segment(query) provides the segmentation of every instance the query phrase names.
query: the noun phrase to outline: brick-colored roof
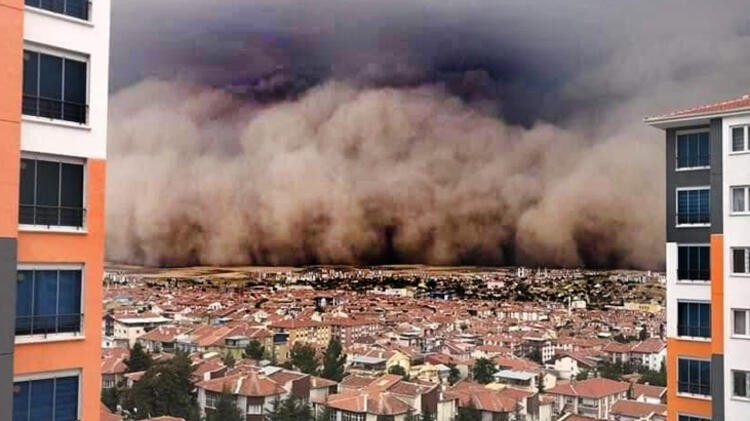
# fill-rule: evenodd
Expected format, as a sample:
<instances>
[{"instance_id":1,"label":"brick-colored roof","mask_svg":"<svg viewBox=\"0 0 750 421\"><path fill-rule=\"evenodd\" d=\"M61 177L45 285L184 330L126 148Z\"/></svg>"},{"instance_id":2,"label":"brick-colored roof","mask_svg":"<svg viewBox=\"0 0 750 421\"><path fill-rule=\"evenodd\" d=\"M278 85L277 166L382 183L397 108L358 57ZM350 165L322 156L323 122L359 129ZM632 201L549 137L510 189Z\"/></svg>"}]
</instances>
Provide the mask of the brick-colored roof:
<instances>
[{"instance_id":1,"label":"brick-colored roof","mask_svg":"<svg viewBox=\"0 0 750 421\"><path fill-rule=\"evenodd\" d=\"M360 413L365 413L379 415L398 415L406 413L413 409L409 405L391 393L374 390L351 392L329 395L325 405L331 408L349 412Z\"/></svg>"},{"instance_id":2,"label":"brick-colored roof","mask_svg":"<svg viewBox=\"0 0 750 421\"><path fill-rule=\"evenodd\" d=\"M114 414L102 403L100 403L100 420L103 421L122 421L122 417L118 415Z\"/></svg>"},{"instance_id":3,"label":"brick-colored roof","mask_svg":"<svg viewBox=\"0 0 750 421\"><path fill-rule=\"evenodd\" d=\"M594 378L574 383L558 385L548 390L547 393L555 395L573 396L580 397L597 399L619 393L627 392L629 388L629 384L625 382L620 382L604 378Z\"/></svg>"},{"instance_id":4,"label":"brick-colored roof","mask_svg":"<svg viewBox=\"0 0 750 421\"><path fill-rule=\"evenodd\" d=\"M641 384L633 384L633 395L636 397L643 396L660 399L665 395L666 391L665 387L651 385Z\"/></svg>"},{"instance_id":5,"label":"brick-colored roof","mask_svg":"<svg viewBox=\"0 0 750 421\"><path fill-rule=\"evenodd\" d=\"M671 112L666 114L649 117L645 120L648 122L676 118L719 114L736 111L745 110L745 109L750 110L750 95L744 95L741 97L736 98L714 103L707 104Z\"/></svg>"},{"instance_id":6,"label":"brick-colored roof","mask_svg":"<svg viewBox=\"0 0 750 421\"><path fill-rule=\"evenodd\" d=\"M612 407L610 411L611 414L618 415L640 419L641 418L653 414L666 415L667 405L657 404L653 404L629 400L618 400Z\"/></svg>"},{"instance_id":7,"label":"brick-colored roof","mask_svg":"<svg viewBox=\"0 0 750 421\"><path fill-rule=\"evenodd\" d=\"M319 327L324 325L319 322L309 319L302 319L294 318L292 319L286 319L275 322L270 324L269 327L277 329L295 329L304 328Z\"/></svg>"},{"instance_id":8,"label":"brick-colored roof","mask_svg":"<svg viewBox=\"0 0 750 421\"><path fill-rule=\"evenodd\" d=\"M633 346L632 352L649 354L654 353L658 353L666 347L666 343L658 338L651 338L641 342L634 347Z\"/></svg>"},{"instance_id":9,"label":"brick-colored roof","mask_svg":"<svg viewBox=\"0 0 750 421\"><path fill-rule=\"evenodd\" d=\"M238 374L215 379L207 380L196 383L198 387L214 392L221 393L226 389L229 393L236 395L256 397L265 397L279 395L286 392L279 384L265 376L259 375L256 371L251 371L246 375L242 374Z\"/></svg>"}]
</instances>

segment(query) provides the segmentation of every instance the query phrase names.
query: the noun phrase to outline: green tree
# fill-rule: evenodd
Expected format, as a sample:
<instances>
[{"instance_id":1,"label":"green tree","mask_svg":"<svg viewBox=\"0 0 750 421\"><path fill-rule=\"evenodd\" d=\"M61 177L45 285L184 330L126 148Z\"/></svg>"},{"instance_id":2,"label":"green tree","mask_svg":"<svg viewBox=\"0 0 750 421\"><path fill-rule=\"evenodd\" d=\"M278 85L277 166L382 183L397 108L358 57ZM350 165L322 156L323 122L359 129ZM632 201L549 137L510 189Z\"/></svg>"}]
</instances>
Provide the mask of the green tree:
<instances>
[{"instance_id":1,"label":"green tree","mask_svg":"<svg viewBox=\"0 0 750 421\"><path fill-rule=\"evenodd\" d=\"M316 351L312 346L298 342L293 346L290 357L292 365L305 374L316 374L318 367L318 363L316 359Z\"/></svg>"},{"instance_id":2,"label":"green tree","mask_svg":"<svg viewBox=\"0 0 750 421\"><path fill-rule=\"evenodd\" d=\"M529 352L528 357L529 359L539 364L543 364L541 350L538 348L534 348Z\"/></svg>"},{"instance_id":3,"label":"green tree","mask_svg":"<svg viewBox=\"0 0 750 421\"><path fill-rule=\"evenodd\" d=\"M576 376L576 380L579 381L587 380L589 377L589 370L584 369L584 370L579 371L579 372Z\"/></svg>"},{"instance_id":4,"label":"green tree","mask_svg":"<svg viewBox=\"0 0 750 421\"><path fill-rule=\"evenodd\" d=\"M144 351L142 345L138 342L136 342L133 347L130 351L130 356L125 362L127 366L127 372L131 373L134 372L145 371L149 369L152 365L153 361L150 355Z\"/></svg>"},{"instance_id":5,"label":"green tree","mask_svg":"<svg viewBox=\"0 0 750 421\"><path fill-rule=\"evenodd\" d=\"M126 395L124 407L134 414L134 419L141 419L160 416L167 416L182 417L189 421L200 421L199 409L191 378L193 369L187 354L179 352L169 361L154 364L145 372L143 376Z\"/></svg>"},{"instance_id":6,"label":"green tree","mask_svg":"<svg viewBox=\"0 0 750 421\"><path fill-rule=\"evenodd\" d=\"M662 362L661 367L659 371L645 370L641 371L640 383L647 383L651 385L666 387L666 367L664 362Z\"/></svg>"},{"instance_id":7,"label":"green tree","mask_svg":"<svg viewBox=\"0 0 750 421\"><path fill-rule=\"evenodd\" d=\"M482 421L482 415L480 411L476 409L473 405L466 407L459 407L455 421Z\"/></svg>"},{"instance_id":8,"label":"green tree","mask_svg":"<svg viewBox=\"0 0 750 421\"><path fill-rule=\"evenodd\" d=\"M207 414L207 418L206 421L244 421L243 415L238 408L236 402L236 398L234 397L225 389L222 393L218 401L214 410Z\"/></svg>"},{"instance_id":9,"label":"green tree","mask_svg":"<svg viewBox=\"0 0 750 421\"><path fill-rule=\"evenodd\" d=\"M420 418L420 421L434 421L435 419L434 414L428 411L423 411Z\"/></svg>"},{"instance_id":10,"label":"green tree","mask_svg":"<svg viewBox=\"0 0 750 421\"><path fill-rule=\"evenodd\" d=\"M330 407L325 406L324 405L322 409L315 417L315 421L330 421L334 414L334 411L329 408Z\"/></svg>"},{"instance_id":11,"label":"green tree","mask_svg":"<svg viewBox=\"0 0 750 421\"><path fill-rule=\"evenodd\" d=\"M323 367L320 375L325 378L339 382L344 378L344 369L346 360L346 356L342 351L342 345L338 338L333 338L329 343L324 356L323 363Z\"/></svg>"},{"instance_id":12,"label":"green tree","mask_svg":"<svg viewBox=\"0 0 750 421\"><path fill-rule=\"evenodd\" d=\"M264 415L266 421L315 421L311 408L305 401L290 395L284 400L277 399L273 402L271 410Z\"/></svg>"},{"instance_id":13,"label":"green tree","mask_svg":"<svg viewBox=\"0 0 750 421\"><path fill-rule=\"evenodd\" d=\"M450 370L448 378L448 383L451 385L457 384L456 383L461 380L461 376L460 372L457 367L453 364L449 364L448 366Z\"/></svg>"},{"instance_id":14,"label":"green tree","mask_svg":"<svg viewBox=\"0 0 750 421\"><path fill-rule=\"evenodd\" d=\"M231 352L228 352L226 356L224 357L223 361L224 365L230 368L232 368L235 366L236 362Z\"/></svg>"},{"instance_id":15,"label":"green tree","mask_svg":"<svg viewBox=\"0 0 750 421\"><path fill-rule=\"evenodd\" d=\"M116 387L109 388L103 388L101 392L101 402L111 411L116 411L119 403L120 405L120 390Z\"/></svg>"},{"instance_id":16,"label":"green tree","mask_svg":"<svg viewBox=\"0 0 750 421\"><path fill-rule=\"evenodd\" d=\"M257 340L251 340L245 348L244 353L245 357L250 359L259 360L264 359L265 350L262 344Z\"/></svg>"},{"instance_id":17,"label":"green tree","mask_svg":"<svg viewBox=\"0 0 750 421\"><path fill-rule=\"evenodd\" d=\"M388 374L392 374L401 376L405 378L407 377L407 374L405 368L400 365L396 364L391 366L388 370Z\"/></svg>"},{"instance_id":18,"label":"green tree","mask_svg":"<svg viewBox=\"0 0 750 421\"><path fill-rule=\"evenodd\" d=\"M639 339L640 341L644 341L650 337L649 333L646 326L644 325L642 325L639 334Z\"/></svg>"},{"instance_id":19,"label":"green tree","mask_svg":"<svg viewBox=\"0 0 750 421\"><path fill-rule=\"evenodd\" d=\"M484 358L477 358L475 362L472 373L473 379L477 382L482 384L486 384L490 383L494 380L493 375L496 371L495 364L491 360Z\"/></svg>"}]
</instances>

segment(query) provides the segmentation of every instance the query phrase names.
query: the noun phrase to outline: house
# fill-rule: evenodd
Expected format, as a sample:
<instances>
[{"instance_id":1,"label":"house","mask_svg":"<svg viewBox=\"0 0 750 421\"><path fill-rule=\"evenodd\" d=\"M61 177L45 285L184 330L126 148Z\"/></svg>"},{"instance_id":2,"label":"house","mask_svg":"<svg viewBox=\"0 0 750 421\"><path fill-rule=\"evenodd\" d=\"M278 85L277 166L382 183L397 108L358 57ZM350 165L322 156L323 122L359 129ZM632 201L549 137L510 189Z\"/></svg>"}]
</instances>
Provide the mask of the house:
<instances>
[{"instance_id":1,"label":"house","mask_svg":"<svg viewBox=\"0 0 750 421\"><path fill-rule=\"evenodd\" d=\"M587 380L565 384L560 384L546 391L546 393L555 398L555 413L560 414L568 412L575 414L589 416L601 419L608 419L611 407L616 401L627 398L627 394L630 387L628 383L602 378L593 378Z\"/></svg>"},{"instance_id":2,"label":"house","mask_svg":"<svg viewBox=\"0 0 750 421\"><path fill-rule=\"evenodd\" d=\"M649 338L639 343L632 348L630 358L631 364L639 366L654 371L659 371L666 357L666 342L658 338Z\"/></svg>"},{"instance_id":3,"label":"house","mask_svg":"<svg viewBox=\"0 0 750 421\"><path fill-rule=\"evenodd\" d=\"M552 359L552 363L548 364L548 368L554 371L560 379L568 380L576 378L581 372L585 370L587 371L595 369L597 366L597 362L593 359L587 356L578 353L570 352L562 352L564 353L559 353Z\"/></svg>"},{"instance_id":4,"label":"house","mask_svg":"<svg viewBox=\"0 0 750 421\"><path fill-rule=\"evenodd\" d=\"M111 319L112 337L118 345L132 348L139 337L157 327L171 322L171 320L155 314L147 313L139 314L113 315L105 316Z\"/></svg>"},{"instance_id":5,"label":"house","mask_svg":"<svg viewBox=\"0 0 750 421\"><path fill-rule=\"evenodd\" d=\"M144 334L137 338L137 342L141 344L143 348L151 352L174 352L177 337L190 331L194 328L193 327L185 326L165 325L161 325Z\"/></svg>"},{"instance_id":6,"label":"house","mask_svg":"<svg viewBox=\"0 0 750 421\"><path fill-rule=\"evenodd\" d=\"M538 394L509 387L498 390L476 383L465 381L461 381L445 391L445 397L456 399L458 407L481 412L482 421L506 420L511 421L519 420L538 421L550 421L552 416L552 405L541 401Z\"/></svg>"},{"instance_id":7,"label":"house","mask_svg":"<svg viewBox=\"0 0 750 421\"><path fill-rule=\"evenodd\" d=\"M609 420L614 421L665 421L667 414L667 407L663 404L654 404L641 402L630 400L618 400L612 407L609 416Z\"/></svg>"},{"instance_id":8,"label":"house","mask_svg":"<svg viewBox=\"0 0 750 421\"><path fill-rule=\"evenodd\" d=\"M322 346L326 346L329 342L331 338L331 326L322 323L311 319L299 319L291 318L269 323L268 328L275 333L284 333L288 334L288 343L292 346L297 342L309 343L315 345Z\"/></svg>"},{"instance_id":9,"label":"house","mask_svg":"<svg viewBox=\"0 0 750 421\"><path fill-rule=\"evenodd\" d=\"M124 348L111 348L102 351L101 369L102 389L107 389L115 387L123 380L128 368L126 363L130 353L128 349Z\"/></svg>"},{"instance_id":10,"label":"house","mask_svg":"<svg viewBox=\"0 0 750 421\"><path fill-rule=\"evenodd\" d=\"M343 317L334 317L322 322L326 325L330 326L332 336L339 338L343 344L348 344L353 343L362 338L377 335L379 324L376 320L365 318Z\"/></svg>"},{"instance_id":11,"label":"house","mask_svg":"<svg viewBox=\"0 0 750 421\"><path fill-rule=\"evenodd\" d=\"M232 396L239 411L245 415L247 421L262 421L264 412L272 411L274 400L285 398L290 392L267 376L255 370L250 370L245 373L240 373L198 382L196 386L198 393L198 401L202 417L214 410L224 390Z\"/></svg>"},{"instance_id":12,"label":"house","mask_svg":"<svg viewBox=\"0 0 750 421\"><path fill-rule=\"evenodd\" d=\"M661 404L666 403L666 398L667 388L665 387L642 384L633 384L630 398L640 402L656 404Z\"/></svg>"}]
</instances>

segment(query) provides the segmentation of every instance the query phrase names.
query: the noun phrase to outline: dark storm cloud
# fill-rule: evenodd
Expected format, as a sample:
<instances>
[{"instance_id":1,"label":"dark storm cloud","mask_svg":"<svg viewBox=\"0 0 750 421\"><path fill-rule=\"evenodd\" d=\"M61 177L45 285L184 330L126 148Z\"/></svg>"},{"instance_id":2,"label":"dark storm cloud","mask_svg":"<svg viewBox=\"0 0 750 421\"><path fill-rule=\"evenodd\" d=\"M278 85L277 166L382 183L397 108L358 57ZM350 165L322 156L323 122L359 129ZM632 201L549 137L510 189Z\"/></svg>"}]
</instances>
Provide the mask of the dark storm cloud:
<instances>
[{"instance_id":1,"label":"dark storm cloud","mask_svg":"<svg viewBox=\"0 0 750 421\"><path fill-rule=\"evenodd\" d=\"M152 263L284 263L409 261L500 264L517 262L546 264L657 267L663 263L663 149L660 133L641 124L644 115L745 93L750 79L750 6L744 2L650 1L465 1L391 0L235 1L133 0L113 3L112 72L111 146L109 255L114 259Z\"/></svg>"}]
</instances>

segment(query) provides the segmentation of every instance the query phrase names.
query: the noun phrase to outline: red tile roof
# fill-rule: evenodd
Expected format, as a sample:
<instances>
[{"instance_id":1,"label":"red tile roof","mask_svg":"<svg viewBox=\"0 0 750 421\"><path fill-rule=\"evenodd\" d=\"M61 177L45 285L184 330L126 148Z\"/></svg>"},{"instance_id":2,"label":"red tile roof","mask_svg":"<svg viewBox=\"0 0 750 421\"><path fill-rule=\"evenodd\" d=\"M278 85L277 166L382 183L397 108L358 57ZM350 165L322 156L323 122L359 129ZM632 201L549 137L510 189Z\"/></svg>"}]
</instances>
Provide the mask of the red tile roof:
<instances>
[{"instance_id":1,"label":"red tile roof","mask_svg":"<svg viewBox=\"0 0 750 421\"><path fill-rule=\"evenodd\" d=\"M122 421L122 417L118 415L112 413L105 405L100 403L100 420L103 421Z\"/></svg>"},{"instance_id":2,"label":"red tile roof","mask_svg":"<svg viewBox=\"0 0 750 421\"><path fill-rule=\"evenodd\" d=\"M330 395L326 402L326 406L336 409L350 412L380 415L397 415L404 414L412 410L412 407L389 392L378 391L373 390L358 392L347 392L339 394Z\"/></svg>"},{"instance_id":3,"label":"red tile roof","mask_svg":"<svg viewBox=\"0 0 750 421\"><path fill-rule=\"evenodd\" d=\"M701 116L717 114L721 114L729 112L744 110L750 110L750 95L744 95L740 97L715 103L707 104L671 112L666 114L649 117L646 120L647 122L686 117Z\"/></svg>"},{"instance_id":4,"label":"red tile roof","mask_svg":"<svg viewBox=\"0 0 750 421\"><path fill-rule=\"evenodd\" d=\"M285 390L276 382L264 376L260 376L256 371L250 371L247 375L239 374L199 382L196 386L213 392L221 393L226 389L232 394L236 395L256 397L265 397L279 395L285 393Z\"/></svg>"},{"instance_id":5,"label":"red tile roof","mask_svg":"<svg viewBox=\"0 0 750 421\"><path fill-rule=\"evenodd\" d=\"M629 388L629 384L625 382L620 382L604 378L595 378L574 383L558 385L548 390L548 394L580 397L598 399L620 393L627 392Z\"/></svg>"},{"instance_id":6,"label":"red tile roof","mask_svg":"<svg viewBox=\"0 0 750 421\"><path fill-rule=\"evenodd\" d=\"M645 396L647 397L661 399L665 395L666 391L665 387L651 385L641 384L633 384L633 393L634 397Z\"/></svg>"},{"instance_id":7,"label":"red tile roof","mask_svg":"<svg viewBox=\"0 0 750 421\"><path fill-rule=\"evenodd\" d=\"M653 404L629 400L618 400L612 407L610 411L611 414L635 418L639 419L653 414L666 415L667 405Z\"/></svg>"}]
</instances>

